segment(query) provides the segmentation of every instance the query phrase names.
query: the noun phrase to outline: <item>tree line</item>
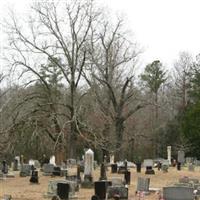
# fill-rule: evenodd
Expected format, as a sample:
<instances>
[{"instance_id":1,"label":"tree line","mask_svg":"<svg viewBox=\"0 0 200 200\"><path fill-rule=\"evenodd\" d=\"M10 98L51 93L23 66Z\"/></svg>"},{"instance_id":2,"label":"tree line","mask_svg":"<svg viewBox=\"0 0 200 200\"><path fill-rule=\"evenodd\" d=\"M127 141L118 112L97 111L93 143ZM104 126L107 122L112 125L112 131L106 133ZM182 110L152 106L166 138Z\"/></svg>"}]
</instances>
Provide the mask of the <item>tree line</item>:
<instances>
[{"instance_id":1,"label":"tree line","mask_svg":"<svg viewBox=\"0 0 200 200\"><path fill-rule=\"evenodd\" d=\"M55 153L58 164L67 158L80 158L86 148L90 147L94 149L97 159L101 160L103 155L115 154L117 160L125 158L132 160L147 157L166 156L166 145L172 145L175 157L177 149L184 149L188 155L200 157L199 140L200 142L199 121L200 96L199 91L199 58L194 58L183 51L171 71L167 71L165 66L158 59L147 65L142 73L137 77L135 69L140 51L130 37L122 19L117 19L115 23L111 21L103 10L96 6L96 2L91 0L78 0L62 2L41 2L33 4L31 14L25 21L18 18L14 15L5 23L6 31L9 36L5 59L9 67L10 76L6 77L10 84L1 88L0 93L0 128L0 152L4 158L22 154L26 157L39 158L44 154L50 155ZM1 73L0 82L5 81L5 74ZM13 77L19 81L12 81Z\"/></svg>"}]
</instances>

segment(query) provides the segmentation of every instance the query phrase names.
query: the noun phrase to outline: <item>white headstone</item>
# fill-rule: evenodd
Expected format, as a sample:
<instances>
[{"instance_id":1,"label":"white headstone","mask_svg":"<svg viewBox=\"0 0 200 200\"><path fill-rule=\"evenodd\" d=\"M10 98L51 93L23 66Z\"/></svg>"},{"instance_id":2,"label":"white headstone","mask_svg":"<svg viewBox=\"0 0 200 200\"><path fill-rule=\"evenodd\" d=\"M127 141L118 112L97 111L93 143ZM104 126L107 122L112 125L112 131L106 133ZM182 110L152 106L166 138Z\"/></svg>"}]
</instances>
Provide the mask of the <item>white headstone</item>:
<instances>
[{"instance_id":1,"label":"white headstone","mask_svg":"<svg viewBox=\"0 0 200 200\"><path fill-rule=\"evenodd\" d=\"M153 160L151 159L145 159L144 162L144 167L153 167Z\"/></svg>"},{"instance_id":2,"label":"white headstone","mask_svg":"<svg viewBox=\"0 0 200 200\"><path fill-rule=\"evenodd\" d=\"M114 155L110 155L110 163L113 164L114 162Z\"/></svg>"},{"instance_id":3,"label":"white headstone","mask_svg":"<svg viewBox=\"0 0 200 200\"><path fill-rule=\"evenodd\" d=\"M170 166L171 164L171 146L167 146L167 158L169 162Z\"/></svg>"},{"instance_id":4,"label":"white headstone","mask_svg":"<svg viewBox=\"0 0 200 200\"><path fill-rule=\"evenodd\" d=\"M84 175L92 176L92 175L94 168L94 152L90 149L89 149L85 152L84 163Z\"/></svg>"},{"instance_id":5,"label":"white headstone","mask_svg":"<svg viewBox=\"0 0 200 200\"><path fill-rule=\"evenodd\" d=\"M35 161L31 159L30 159L28 164L31 165L35 165Z\"/></svg>"},{"instance_id":6,"label":"white headstone","mask_svg":"<svg viewBox=\"0 0 200 200\"><path fill-rule=\"evenodd\" d=\"M55 165L56 165L55 160L55 156L53 154L50 158L50 159L49 163Z\"/></svg>"}]
</instances>

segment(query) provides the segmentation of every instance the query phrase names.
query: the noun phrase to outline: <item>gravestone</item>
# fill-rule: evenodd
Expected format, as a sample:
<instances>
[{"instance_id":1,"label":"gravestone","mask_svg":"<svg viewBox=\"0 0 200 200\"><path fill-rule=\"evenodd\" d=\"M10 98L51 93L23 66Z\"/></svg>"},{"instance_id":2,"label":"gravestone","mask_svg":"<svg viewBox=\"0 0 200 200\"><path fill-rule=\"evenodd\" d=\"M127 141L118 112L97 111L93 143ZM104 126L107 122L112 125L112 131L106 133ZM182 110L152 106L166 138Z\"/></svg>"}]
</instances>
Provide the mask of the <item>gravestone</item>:
<instances>
[{"instance_id":1,"label":"gravestone","mask_svg":"<svg viewBox=\"0 0 200 200\"><path fill-rule=\"evenodd\" d=\"M149 193L150 178L146 178L138 177L137 184L137 192L142 192Z\"/></svg>"},{"instance_id":2,"label":"gravestone","mask_svg":"<svg viewBox=\"0 0 200 200\"><path fill-rule=\"evenodd\" d=\"M168 172L168 169L170 164L168 160L162 160L162 163L161 168L163 172Z\"/></svg>"},{"instance_id":3,"label":"gravestone","mask_svg":"<svg viewBox=\"0 0 200 200\"><path fill-rule=\"evenodd\" d=\"M136 165L136 169L137 173L141 173L141 169L142 165L140 162L137 162Z\"/></svg>"},{"instance_id":4,"label":"gravestone","mask_svg":"<svg viewBox=\"0 0 200 200\"><path fill-rule=\"evenodd\" d=\"M123 186L108 186L107 191L107 199L117 199L115 198L120 199L124 199L124 200L128 199L128 188Z\"/></svg>"},{"instance_id":5,"label":"gravestone","mask_svg":"<svg viewBox=\"0 0 200 200\"><path fill-rule=\"evenodd\" d=\"M43 175L46 176L51 176L54 170L54 165L52 164L45 164L47 163L43 164Z\"/></svg>"},{"instance_id":6,"label":"gravestone","mask_svg":"<svg viewBox=\"0 0 200 200\"><path fill-rule=\"evenodd\" d=\"M21 166L20 173L20 177L24 177L32 175L31 174L31 172L32 166L28 164L22 164Z\"/></svg>"},{"instance_id":7,"label":"gravestone","mask_svg":"<svg viewBox=\"0 0 200 200\"><path fill-rule=\"evenodd\" d=\"M56 164L55 160L55 156L53 154L50 158L49 163L55 166Z\"/></svg>"},{"instance_id":8,"label":"gravestone","mask_svg":"<svg viewBox=\"0 0 200 200\"><path fill-rule=\"evenodd\" d=\"M111 164L111 173L117 173L118 167L116 163L115 164Z\"/></svg>"},{"instance_id":9,"label":"gravestone","mask_svg":"<svg viewBox=\"0 0 200 200\"><path fill-rule=\"evenodd\" d=\"M97 181L94 183L95 195L99 197L99 199L103 200L106 199L106 194L108 186L110 186L113 184L111 183L113 182L104 180L102 181Z\"/></svg>"},{"instance_id":10,"label":"gravestone","mask_svg":"<svg viewBox=\"0 0 200 200\"><path fill-rule=\"evenodd\" d=\"M179 150L178 153L178 157L177 161L178 159L177 170L181 170L181 165L184 164L185 160L185 152L183 150Z\"/></svg>"},{"instance_id":11,"label":"gravestone","mask_svg":"<svg viewBox=\"0 0 200 200\"><path fill-rule=\"evenodd\" d=\"M61 176L61 168L57 166L54 166L52 174L54 176Z\"/></svg>"},{"instance_id":12,"label":"gravestone","mask_svg":"<svg viewBox=\"0 0 200 200\"><path fill-rule=\"evenodd\" d=\"M195 167L191 162L188 166L188 170L191 172L194 172L195 171Z\"/></svg>"},{"instance_id":13,"label":"gravestone","mask_svg":"<svg viewBox=\"0 0 200 200\"><path fill-rule=\"evenodd\" d=\"M57 183L57 195L58 195L60 199L68 200L69 198L69 193L70 185L67 183Z\"/></svg>"},{"instance_id":14,"label":"gravestone","mask_svg":"<svg viewBox=\"0 0 200 200\"><path fill-rule=\"evenodd\" d=\"M30 181L31 183L35 183L38 184L39 182L38 171L32 170L31 175Z\"/></svg>"},{"instance_id":15,"label":"gravestone","mask_svg":"<svg viewBox=\"0 0 200 200\"><path fill-rule=\"evenodd\" d=\"M153 169L153 160L151 159L145 159L144 162L144 167L146 167L145 175L146 174L155 174L155 171Z\"/></svg>"},{"instance_id":16,"label":"gravestone","mask_svg":"<svg viewBox=\"0 0 200 200\"><path fill-rule=\"evenodd\" d=\"M112 186L124 186L124 183L122 178L118 177L111 177L111 179L110 179L112 183Z\"/></svg>"},{"instance_id":17,"label":"gravestone","mask_svg":"<svg viewBox=\"0 0 200 200\"><path fill-rule=\"evenodd\" d=\"M75 191L76 183L72 181L64 180L50 180L48 184L48 190L46 194L45 193L45 197L52 198L50 197L57 196L58 194L58 183L70 184L69 185L69 200L70 198L74 198L76 197L75 195Z\"/></svg>"},{"instance_id":18,"label":"gravestone","mask_svg":"<svg viewBox=\"0 0 200 200\"><path fill-rule=\"evenodd\" d=\"M71 158L67 160L67 165L70 167L75 166L77 164L76 159L73 159Z\"/></svg>"},{"instance_id":19,"label":"gravestone","mask_svg":"<svg viewBox=\"0 0 200 200\"><path fill-rule=\"evenodd\" d=\"M171 146L167 146L167 160L169 161L169 165L171 165Z\"/></svg>"},{"instance_id":20,"label":"gravestone","mask_svg":"<svg viewBox=\"0 0 200 200\"><path fill-rule=\"evenodd\" d=\"M194 198L193 192L193 188L191 187L184 187L172 186L170 187L164 187L163 190L163 198L166 200L193 200Z\"/></svg>"},{"instance_id":21,"label":"gravestone","mask_svg":"<svg viewBox=\"0 0 200 200\"><path fill-rule=\"evenodd\" d=\"M18 171L19 169L19 161L16 159L14 159L13 166L13 171Z\"/></svg>"},{"instance_id":22,"label":"gravestone","mask_svg":"<svg viewBox=\"0 0 200 200\"><path fill-rule=\"evenodd\" d=\"M93 186L93 178L94 162L94 152L90 149L89 149L85 152L84 161L85 159L84 166L84 181L82 183L82 187L89 188Z\"/></svg>"},{"instance_id":23,"label":"gravestone","mask_svg":"<svg viewBox=\"0 0 200 200\"><path fill-rule=\"evenodd\" d=\"M104 163L101 164L100 172L100 176L99 180L107 180L106 172L106 168Z\"/></svg>"},{"instance_id":24,"label":"gravestone","mask_svg":"<svg viewBox=\"0 0 200 200\"><path fill-rule=\"evenodd\" d=\"M1 170L3 174L8 174L8 166L5 160L2 162L2 165Z\"/></svg>"},{"instance_id":25,"label":"gravestone","mask_svg":"<svg viewBox=\"0 0 200 200\"><path fill-rule=\"evenodd\" d=\"M110 164L114 164L114 155L112 155L114 154L110 155Z\"/></svg>"},{"instance_id":26,"label":"gravestone","mask_svg":"<svg viewBox=\"0 0 200 200\"><path fill-rule=\"evenodd\" d=\"M195 163L196 166L200 166L200 160L196 160Z\"/></svg>"},{"instance_id":27,"label":"gravestone","mask_svg":"<svg viewBox=\"0 0 200 200\"><path fill-rule=\"evenodd\" d=\"M131 172L130 171L126 171L124 175L125 184L126 184L130 185L131 179Z\"/></svg>"}]
</instances>

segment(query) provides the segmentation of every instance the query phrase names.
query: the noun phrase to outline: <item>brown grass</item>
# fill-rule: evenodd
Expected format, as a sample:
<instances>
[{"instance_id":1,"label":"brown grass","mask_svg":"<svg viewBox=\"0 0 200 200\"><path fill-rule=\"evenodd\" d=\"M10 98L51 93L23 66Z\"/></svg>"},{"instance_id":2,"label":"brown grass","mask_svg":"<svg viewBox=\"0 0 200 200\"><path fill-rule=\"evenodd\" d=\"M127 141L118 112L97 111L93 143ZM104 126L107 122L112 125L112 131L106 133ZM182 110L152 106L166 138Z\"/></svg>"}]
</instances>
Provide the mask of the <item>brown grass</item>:
<instances>
[{"instance_id":1,"label":"brown grass","mask_svg":"<svg viewBox=\"0 0 200 200\"><path fill-rule=\"evenodd\" d=\"M55 178L44 176L40 173L39 180L40 184L33 185L29 183L30 177L19 177L19 171L14 178L8 178L5 180L0 180L0 198L1 200L4 194L10 194L14 200L45 200L44 195L47 191L48 181L54 179L62 179L60 178ZM136 186L137 182L137 177L150 177L150 187L157 188L161 188L164 186L170 185L178 181L179 177L187 176L200 179L200 169L198 168L195 169L195 172L189 172L186 167L180 171L178 171L174 168L171 167L168 173L164 173L155 169L157 175L148 175L148 176L144 174L144 168L141 173L136 173L136 169L131 169L131 184L129 187L129 199L134 200L139 199L135 195ZM77 192L78 200L90 200L92 195L94 194L94 189L82 189L82 187L78 193ZM144 197L145 200L157 200L159 195L155 193L150 195ZM98 180L100 172L98 167L94 173L94 180ZM108 178L112 176L119 177L123 177L123 174L110 174L110 168L107 174ZM76 169L72 168L73 169L69 169L70 174L75 174Z\"/></svg>"}]
</instances>

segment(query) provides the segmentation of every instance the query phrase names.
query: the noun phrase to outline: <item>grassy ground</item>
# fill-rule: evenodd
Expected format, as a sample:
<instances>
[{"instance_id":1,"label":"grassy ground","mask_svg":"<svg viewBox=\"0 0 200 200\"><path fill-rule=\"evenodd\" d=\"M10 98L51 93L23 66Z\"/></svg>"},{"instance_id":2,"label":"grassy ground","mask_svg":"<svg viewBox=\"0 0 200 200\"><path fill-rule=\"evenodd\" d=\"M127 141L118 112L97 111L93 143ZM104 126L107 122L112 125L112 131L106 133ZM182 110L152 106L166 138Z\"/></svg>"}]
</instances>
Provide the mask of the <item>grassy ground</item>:
<instances>
[{"instance_id":1,"label":"grassy ground","mask_svg":"<svg viewBox=\"0 0 200 200\"><path fill-rule=\"evenodd\" d=\"M14 178L8 178L5 180L0 180L0 198L1 200L4 194L10 194L14 200L45 200L44 195L47 191L48 185L48 181L54 179L62 179L60 178L55 178L39 175L39 180L40 184L33 185L29 183L30 177L19 177L19 172L17 172ZM144 168L141 173L136 173L136 171L133 167L131 170L131 184L129 187L129 200L135 200L139 199L135 195L136 186L138 177L150 177L150 188L162 188L163 186L167 186L177 182L180 177L187 176L194 178L198 178L200 181L200 169L198 168L195 169L195 172L189 172L187 168L182 169L181 171L177 171L176 168L171 167L168 173L164 173L155 169L156 175L148 175L148 176L144 174ZM90 200L92 195L94 194L94 189L81 189L77 194L79 200ZM158 200L158 193L153 194L144 197L145 200ZM111 177L123 177L123 174L110 174L110 168L107 173L108 179ZM94 180L98 180L100 172L99 168L94 171ZM74 167L69 170L70 175L75 174L76 170Z\"/></svg>"}]
</instances>

